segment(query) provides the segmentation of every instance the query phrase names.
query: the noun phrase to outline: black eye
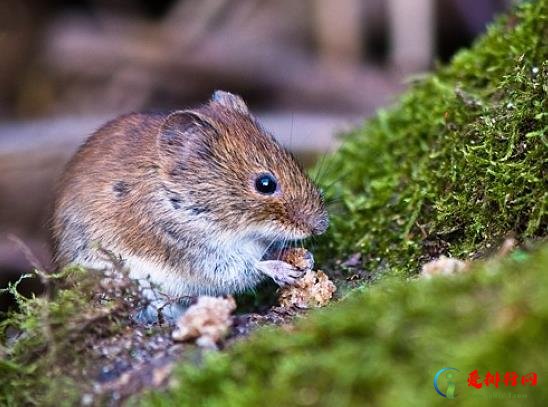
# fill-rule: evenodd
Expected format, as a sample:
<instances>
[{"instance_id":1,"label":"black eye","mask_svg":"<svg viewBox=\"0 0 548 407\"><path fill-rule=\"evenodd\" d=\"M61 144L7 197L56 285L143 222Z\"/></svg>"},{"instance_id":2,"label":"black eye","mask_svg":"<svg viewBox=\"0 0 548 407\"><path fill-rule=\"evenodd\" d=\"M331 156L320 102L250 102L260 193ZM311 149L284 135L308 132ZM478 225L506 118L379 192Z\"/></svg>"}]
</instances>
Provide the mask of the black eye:
<instances>
[{"instance_id":1,"label":"black eye","mask_svg":"<svg viewBox=\"0 0 548 407\"><path fill-rule=\"evenodd\" d=\"M277 183L275 177L270 174L262 174L257 177L255 183L255 187L258 192L269 195L274 193L277 188Z\"/></svg>"}]
</instances>

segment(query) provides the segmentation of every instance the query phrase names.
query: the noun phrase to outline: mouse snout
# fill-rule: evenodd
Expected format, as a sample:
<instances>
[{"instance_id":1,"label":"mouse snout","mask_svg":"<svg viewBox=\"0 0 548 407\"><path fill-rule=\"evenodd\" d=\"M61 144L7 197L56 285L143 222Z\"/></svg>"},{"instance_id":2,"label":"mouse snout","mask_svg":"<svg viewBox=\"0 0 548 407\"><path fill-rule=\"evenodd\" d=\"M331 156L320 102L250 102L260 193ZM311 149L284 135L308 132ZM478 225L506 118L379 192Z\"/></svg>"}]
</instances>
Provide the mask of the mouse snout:
<instances>
[{"instance_id":1,"label":"mouse snout","mask_svg":"<svg viewBox=\"0 0 548 407\"><path fill-rule=\"evenodd\" d=\"M314 235L320 235L324 233L327 229L329 224L329 221L327 215L324 215L315 220L311 226L311 233Z\"/></svg>"},{"instance_id":2,"label":"mouse snout","mask_svg":"<svg viewBox=\"0 0 548 407\"><path fill-rule=\"evenodd\" d=\"M319 235L325 232L329 224L327 213L321 210L317 211L312 211L306 208L296 207L287 204L285 208L286 216L291 220L292 224L307 235Z\"/></svg>"},{"instance_id":3,"label":"mouse snout","mask_svg":"<svg viewBox=\"0 0 548 407\"><path fill-rule=\"evenodd\" d=\"M326 214L324 213L320 215L311 215L308 213L303 212L299 212L295 214L294 213L293 218L303 229L307 231L312 235L320 235L327 230L327 228L329 225L329 221Z\"/></svg>"}]
</instances>

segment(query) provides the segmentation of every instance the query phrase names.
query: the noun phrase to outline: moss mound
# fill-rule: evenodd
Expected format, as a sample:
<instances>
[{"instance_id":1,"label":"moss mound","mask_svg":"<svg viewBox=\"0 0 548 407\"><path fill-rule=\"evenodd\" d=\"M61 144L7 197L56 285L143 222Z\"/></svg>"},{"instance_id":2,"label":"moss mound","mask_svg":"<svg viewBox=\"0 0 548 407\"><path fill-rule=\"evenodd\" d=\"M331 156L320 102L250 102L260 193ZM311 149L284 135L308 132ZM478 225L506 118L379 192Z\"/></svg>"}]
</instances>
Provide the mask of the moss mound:
<instances>
[{"instance_id":1,"label":"moss mound","mask_svg":"<svg viewBox=\"0 0 548 407\"><path fill-rule=\"evenodd\" d=\"M459 258L486 254L510 233L522 240L546 235L546 130L547 126L546 97L548 90L548 2L542 0L524 4L513 14L496 22L472 48L459 53L449 66L439 69L436 74L416 82L393 109L381 112L360 129L347 136L341 149L318 168L318 175L326 187L327 196L339 203L332 213L332 224L324 242L324 259L358 252L364 254L364 267L369 270L390 269L405 275L416 273L424 260L448 253Z\"/></svg>"},{"instance_id":2,"label":"moss mound","mask_svg":"<svg viewBox=\"0 0 548 407\"><path fill-rule=\"evenodd\" d=\"M538 374L539 383L544 380L548 367L544 339L548 333L548 245L532 256L517 251L512 258L480 265L462 276L405 282L398 279L387 279L375 286L354 291L347 299L329 309L322 310L301 321L289 335L277 329L263 330L248 341L239 343L226 353L209 354L201 368L189 365L182 366L176 377L177 385L166 393L151 394L144 405L162 406L175 405L240 406L323 405L327 406L394 405L429 405L448 403L434 390L433 379L437 371L445 367L454 367L461 371L455 375L456 400L474 402L479 405L515 405L515 398L527 399L527 405L541 405L548 397L548 389L545 385L506 387L502 380L506 372L515 372L520 376L533 372ZM483 381L487 372L500 374L499 389L492 386L475 389L467 386L468 373L477 369ZM445 392L448 385L440 380L440 391Z\"/></svg>"},{"instance_id":3,"label":"moss mound","mask_svg":"<svg viewBox=\"0 0 548 407\"><path fill-rule=\"evenodd\" d=\"M84 321L79 314L92 297L83 295L89 288L88 282L84 277L83 270L73 268L61 273L47 276L42 274L45 283L49 285L61 280L72 281L71 289L61 289L56 292L56 301L46 297L23 298L17 291L17 283L12 285L6 290L14 296L19 306L19 310L9 313L0 320L0 405L7 406L32 405L54 405L61 395L61 400L77 402L79 397L77 383L66 376L67 371L76 364L83 363L78 357L84 344L73 341L72 329L66 325L81 324L82 333L87 333ZM20 281L25 278L34 278L38 276L29 274L21 277Z\"/></svg>"},{"instance_id":4,"label":"moss mound","mask_svg":"<svg viewBox=\"0 0 548 407\"><path fill-rule=\"evenodd\" d=\"M17 283L10 285L7 291L15 297L19 309L2 316L0 323L0 406L67 406L78 405L83 393L91 388L90 377L96 377L97 363L102 360L94 349L103 345L102 338L119 338L128 328L133 329L130 314L144 305L137 285L125 275L114 281L115 274L111 272L109 280L103 274L77 267L69 267L61 272L49 274L39 271L21 278L40 277L47 290L47 296L26 298L17 293ZM151 327L150 331L163 329Z\"/></svg>"}]
</instances>

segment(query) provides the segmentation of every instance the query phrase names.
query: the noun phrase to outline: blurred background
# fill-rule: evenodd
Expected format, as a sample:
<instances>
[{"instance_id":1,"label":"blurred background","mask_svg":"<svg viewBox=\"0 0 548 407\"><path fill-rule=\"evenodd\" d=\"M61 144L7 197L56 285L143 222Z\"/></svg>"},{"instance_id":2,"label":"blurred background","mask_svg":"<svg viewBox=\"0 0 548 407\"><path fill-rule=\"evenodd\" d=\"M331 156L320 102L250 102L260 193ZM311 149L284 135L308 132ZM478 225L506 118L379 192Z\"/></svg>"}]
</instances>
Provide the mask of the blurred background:
<instances>
[{"instance_id":1,"label":"blurred background","mask_svg":"<svg viewBox=\"0 0 548 407\"><path fill-rule=\"evenodd\" d=\"M124 112L146 110L168 110L205 102L216 88L241 94L266 127L307 164L337 145L336 134L360 122L380 107L392 102L411 79L428 71L438 63L448 60L458 49L469 45L495 15L511 6L511 0L111 0L0 0L0 288L37 264L49 268L48 222L55 182L64 165L81 142L104 122ZM27 282L25 290L38 290Z\"/></svg>"}]
</instances>

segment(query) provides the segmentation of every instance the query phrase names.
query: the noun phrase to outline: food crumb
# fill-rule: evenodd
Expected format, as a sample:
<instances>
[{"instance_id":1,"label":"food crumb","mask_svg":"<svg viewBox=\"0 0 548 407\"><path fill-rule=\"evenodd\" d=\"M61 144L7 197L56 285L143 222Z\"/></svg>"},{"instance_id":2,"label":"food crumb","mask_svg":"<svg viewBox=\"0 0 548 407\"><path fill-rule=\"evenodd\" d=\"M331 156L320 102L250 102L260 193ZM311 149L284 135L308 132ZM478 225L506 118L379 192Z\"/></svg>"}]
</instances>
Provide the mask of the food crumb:
<instances>
[{"instance_id":1,"label":"food crumb","mask_svg":"<svg viewBox=\"0 0 548 407\"><path fill-rule=\"evenodd\" d=\"M206 348L216 349L218 343L226 334L232 325L232 319L231 314L236 308L236 302L232 297L222 298L207 296L200 296L195 304L190 306L186 312L181 316L177 322L177 327L172 334L172 338L177 341L187 341L195 339L198 346Z\"/></svg>"},{"instance_id":2,"label":"food crumb","mask_svg":"<svg viewBox=\"0 0 548 407\"><path fill-rule=\"evenodd\" d=\"M320 271L315 272L309 269L302 278L298 280L294 286L287 287L281 290L279 301L281 306L285 308L295 307L302 308L313 308L325 306L331 299L336 289L335 285L324 272Z\"/></svg>"},{"instance_id":3,"label":"food crumb","mask_svg":"<svg viewBox=\"0 0 548 407\"><path fill-rule=\"evenodd\" d=\"M420 273L421 277L428 278L438 275L450 275L465 271L468 265L468 263L458 259L442 256L437 259L431 261L423 265Z\"/></svg>"},{"instance_id":4,"label":"food crumb","mask_svg":"<svg viewBox=\"0 0 548 407\"><path fill-rule=\"evenodd\" d=\"M307 250L303 248L287 248L289 249L284 249L281 255L281 260L285 261L300 270L311 270L314 266L314 260L312 254Z\"/></svg>"}]
</instances>

